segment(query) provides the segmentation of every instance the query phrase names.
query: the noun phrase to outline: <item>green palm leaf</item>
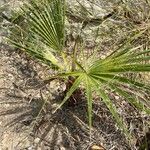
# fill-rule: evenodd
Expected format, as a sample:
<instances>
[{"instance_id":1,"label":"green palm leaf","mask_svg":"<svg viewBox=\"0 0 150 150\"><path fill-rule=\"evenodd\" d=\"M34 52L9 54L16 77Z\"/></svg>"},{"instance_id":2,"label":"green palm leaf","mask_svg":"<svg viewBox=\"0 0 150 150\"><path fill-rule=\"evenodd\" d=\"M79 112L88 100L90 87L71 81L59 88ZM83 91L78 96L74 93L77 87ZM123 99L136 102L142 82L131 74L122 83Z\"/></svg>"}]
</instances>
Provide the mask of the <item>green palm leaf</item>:
<instances>
[{"instance_id":1,"label":"green palm leaf","mask_svg":"<svg viewBox=\"0 0 150 150\"><path fill-rule=\"evenodd\" d=\"M81 83L81 81L82 83L84 78L85 80L85 78L84 74L81 74L74 82L73 84L66 94L65 98L64 98L57 108L55 109L54 113L59 109L61 108L64 103L68 100L73 93L79 86Z\"/></svg>"},{"instance_id":2,"label":"green palm leaf","mask_svg":"<svg viewBox=\"0 0 150 150\"><path fill-rule=\"evenodd\" d=\"M85 75L85 85L86 93L87 101L88 113L89 127L91 131L92 123L92 89L91 85L92 85L90 77L87 75Z\"/></svg>"},{"instance_id":3,"label":"green palm leaf","mask_svg":"<svg viewBox=\"0 0 150 150\"><path fill-rule=\"evenodd\" d=\"M125 77L120 76L116 74L108 74L104 73L101 73L97 74L92 74L92 77L97 78L95 79L102 81L100 82L111 83L118 83L126 85L129 85L133 87L138 88L150 90L150 86L148 85L146 85L142 83L140 83L136 81L129 79Z\"/></svg>"},{"instance_id":4,"label":"green palm leaf","mask_svg":"<svg viewBox=\"0 0 150 150\"><path fill-rule=\"evenodd\" d=\"M49 0L44 1L44 3L40 2L38 3L32 0L28 3L25 3L23 7L22 8L24 15L25 21L28 26L24 29L20 29L21 27L17 28L19 33L23 31L28 36L24 37L24 36L17 39L12 40L10 37L10 40L11 44L16 45L14 46L24 50L32 56L40 60L44 63L49 65L51 63L58 68L64 70L64 66L63 66L61 58L56 58L55 55L59 53L60 57L64 46L64 33L65 27L64 29L65 19L65 4L64 0L53 0L49 1ZM12 36L15 37L15 34L18 34L12 32Z\"/></svg>"},{"instance_id":5,"label":"green palm leaf","mask_svg":"<svg viewBox=\"0 0 150 150\"><path fill-rule=\"evenodd\" d=\"M147 113L148 114L150 113L150 109L149 106L145 105L146 99L142 99L141 97L137 98L136 93L137 92L129 93L123 90L126 88L120 88L124 86L127 88L135 89L140 91L145 90L150 90L150 86L125 77L125 74L131 72L137 73L144 72L149 72L150 70L150 64L148 63L149 59L149 56L144 56L148 54L149 54L150 50L137 52L134 50L125 50L127 51L122 51L117 54L117 52L115 52L115 56L97 60L95 62L91 61L91 64L87 67L86 65L86 69L87 73L91 80L93 79L93 84L95 84L95 90L103 100L106 105L114 117L120 128L130 137L130 136L127 129L124 124L123 121L119 115L118 115L116 107L113 104L109 97L105 92L105 89L115 89L115 90L119 95L123 97L130 103L138 109ZM148 61L144 64L143 61Z\"/></svg>"},{"instance_id":6,"label":"green palm leaf","mask_svg":"<svg viewBox=\"0 0 150 150\"><path fill-rule=\"evenodd\" d=\"M146 61L148 62L150 59L150 57L145 55L148 55L150 52L149 50L144 51L140 51L136 49L132 50L128 50L127 48L127 52L125 49L123 52L123 54L118 56L118 55L115 57L106 57L105 59L101 59L97 60L93 63L92 63L88 69L88 71L89 73L99 72L118 72L137 72L150 71L150 64L144 64L141 62Z\"/></svg>"},{"instance_id":7,"label":"green palm leaf","mask_svg":"<svg viewBox=\"0 0 150 150\"><path fill-rule=\"evenodd\" d=\"M29 4L26 4L26 9L23 9L24 12L29 12L31 13L27 13L27 19L30 24L31 28L31 30L34 34L39 36L44 43L54 50L60 51L63 49L64 39L64 31L65 9L65 5L64 0L54 0L50 1L48 0L43 4L42 8L39 6L33 1Z\"/></svg>"},{"instance_id":8,"label":"green palm leaf","mask_svg":"<svg viewBox=\"0 0 150 150\"><path fill-rule=\"evenodd\" d=\"M137 98L138 97L130 93L126 92L120 88L114 85L111 85L112 89L114 90L123 97L126 98L127 101L139 110L143 111L147 114L150 114L150 108L148 108L144 105L145 101L146 100L142 101L144 100L140 100Z\"/></svg>"},{"instance_id":9,"label":"green palm leaf","mask_svg":"<svg viewBox=\"0 0 150 150\"><path fill-rule=\"evenodd\" d=\"M112 114L114 118L121 130L123 130L123 132L129 137L127 138L131 138L131 136L128 131L125 125L123 120L119 115L117 112L117 109L110 99L108 95L105 93L103 88L102 87L102 83L97 80L94 78L93 79L93 83L95 86L94 90L96 91L98 95L102 98L103 102L105 103L109 110Z\"/></svg>"},{"instance_id":10,"label":"green palm leaf","mask_svg":"<svg viewBox=\"0 0 150 150\"><path fill-rule=\"evenodd\" d=\"M38 59L44 63L50 66L51 64L52 68L54 65L56 70L56 68L63 69L64 69L64 65L63 67L62 65L59 61L53 54L51 51L49 51L45 46L45 49L43 49L43 48L39 46L40 47L35 47L32 43L32 46L30 42L28 46L22 45L24 44L19 44L16 42L9 39L7 40L16 47L21 49L21 50L25 51L33 57L37 58Z\"/></svg>"}]
</instances>

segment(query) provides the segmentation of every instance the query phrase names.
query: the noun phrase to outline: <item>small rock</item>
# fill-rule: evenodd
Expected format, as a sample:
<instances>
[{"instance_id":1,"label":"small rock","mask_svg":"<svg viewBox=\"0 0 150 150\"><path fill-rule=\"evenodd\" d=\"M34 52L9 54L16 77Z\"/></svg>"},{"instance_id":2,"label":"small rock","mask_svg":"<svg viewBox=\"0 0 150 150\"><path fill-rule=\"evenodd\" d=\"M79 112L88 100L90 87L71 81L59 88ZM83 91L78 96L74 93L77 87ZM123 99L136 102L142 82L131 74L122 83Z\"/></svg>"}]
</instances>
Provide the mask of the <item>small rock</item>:
<instances>
[{"instance_id":1,"label":"small rock","mask_svg":"<svg viewBox=\"0 0 150 150\"><path fill-rule=\"evenodd\" d=\"M61 145L60 150L64 150L66 149L62 146Z\"/></svg>"},{"instance_id":2,"label":"small rock","mask_svg":"<svg viewBox=\"0 0 150 150\"><path fill-rule=\"evenodd\" d=\"M40 140L40 138L35 138L34 141L35 144L38 144Z\"/></svg>"},{"instance_id":3,"label":"small rock","mask_svg":"<svg viewBox=\"0 0 150 150\"><path fill-rule=\"evenodd\" d=\"M27 148L29 149L27 150L33 150L33 146L31 146Z\"/></svg>"},{"instance_id":4,"label":"small rock","mask_svg":"<svg viewBox=\"0 0 150 150\"><path fill-rule=\"evenodd\" d=\"M90 150L105 150L104 147L103 147L100 145L94 145L90 147Z\"/></svg>"},{"instance_id":5,"label":"small rock","mask_svg":"<svg viewBox=\"0 0 150 150\"><path fill-rule=\"evenodd\" d=\"M120 97L119 96L115 96L115 99L118 100L119 100Z\"/></svg>"}]
</instances>

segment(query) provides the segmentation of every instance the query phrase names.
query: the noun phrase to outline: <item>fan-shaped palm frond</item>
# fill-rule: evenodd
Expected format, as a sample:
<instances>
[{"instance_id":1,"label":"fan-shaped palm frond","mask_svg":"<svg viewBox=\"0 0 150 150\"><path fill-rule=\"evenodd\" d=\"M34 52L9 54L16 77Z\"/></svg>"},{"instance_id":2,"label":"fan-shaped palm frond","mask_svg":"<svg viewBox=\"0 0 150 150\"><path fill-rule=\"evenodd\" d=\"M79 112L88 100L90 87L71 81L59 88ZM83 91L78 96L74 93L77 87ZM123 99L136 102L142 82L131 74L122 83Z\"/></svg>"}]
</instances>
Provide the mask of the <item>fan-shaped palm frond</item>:
<instances>
[{"instance_id":1,"label":"fan-shaped palm frond","mask_svg":"<svg viewBox=\"0 0 150 150\"><path fill-rule=\"evenodd\" d=\"M89 118L89 125L91 128L92 124L92 92L95 91L104 102L112 114L119 126L124 132L129 137L128 131L123 121L120 116L117 112L117 109L109 97L109 96L106 91L111 90L109 91L114 91L121 96L127 100L131 105L139 110L144 112L148 114L150 114L150 101L147 99L138 95L138 93L139 93L145 90L150 90L150 86L130 79L130 78L125 76L126 73L131 72L136 73L145 72L149 72L150 70L150 66L149 62L150 58L142 54L147 54L150 52L149 50L145 51L139 51L133 50L135 51L129 50L124 53L122 49L122 55L120 51L116 53L114 57L107 57L104 59L100 59L95 61L91 63L88 67L86 65L86 70L80 65L82 64L77 63L77 65L82 73L78 74L79 77L76 80L69 91L68 91L67 95L60 105L61 106L62 106L73 92L72 89L74 89L74 90L78 88L79 84L83 83L86 93ZM146 59L146 63L143 63L143 59L145 61Z\"/></svg>"},{"instance_id":2,"label":"fan-shaped palm frond","mask_svg":"<svg viewBox=\"0 0 150 150\"><path fill-rule=\"evenodd\" d=\"M44 1L44 3L37 4L35 1L31 0L30 3L25 3L22 9L24 13L25 21L24 21L28 26L28 31L27 31L23 29L19 29L22 27L18 27L19 32L27 32L28 36L26 37L19 37L21 38L16 41L17 40L11 40L10 38L11 43L17 47L24 49L32 56L36 57L37 59L41 60L45 63L50 62L54 65L60 68L63 68L61 64L59 59L55 57L55 53L59 54L63 51L64 43L64 31L65 11L65 4L64 0L54 0L50 1L48 0ZM16 33L13 33L14 38L16 35Z\"/></svg>"},{"instance_id":3,"label":"fan-shaped palm frond","mask_svg":"<svg viewBox=\"0 0 150 150\"><path fill-rule=\"evenodd\" d=\"M54 0L50 1L48 0L44 2L46 3L42 3L41 6L36 3L33 1L32 0L30 4L26 4L25 7L27 9L23 9L24 12L30 12L28 13L27 14L27 19L30 23L31 27L31 31L36 35L40 37L43 42L51 48L56 51L60 51L63 49L64 37L64 22L65 18L64 9L65 7L64 0Z\"/></svg>"}]
</instances>

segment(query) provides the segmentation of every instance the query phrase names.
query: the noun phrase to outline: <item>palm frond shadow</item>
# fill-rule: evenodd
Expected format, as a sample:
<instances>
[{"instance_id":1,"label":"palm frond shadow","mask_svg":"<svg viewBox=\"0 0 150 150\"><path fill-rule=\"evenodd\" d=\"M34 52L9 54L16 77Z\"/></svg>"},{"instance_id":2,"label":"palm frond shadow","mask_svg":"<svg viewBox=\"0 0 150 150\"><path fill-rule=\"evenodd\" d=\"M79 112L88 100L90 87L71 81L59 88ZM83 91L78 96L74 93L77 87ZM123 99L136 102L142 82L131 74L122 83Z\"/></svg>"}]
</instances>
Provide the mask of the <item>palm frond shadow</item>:
<instances>
[{"instance_id":1,"label":"palm frond shadow","mask_svg":"<svg viewBox=\"0 0 150 150\"><path fill-rule=\"evenodd\" d=\"M68 148L73 148L71 147L73 146L69 147L71 142L70 141L67 135L64 134L66 127L70 135L69 127L71 122L72 130L75 126L74 125L75 121L74 119L72 123L71 116L70 117L68 113L69 113L67 109L67 111L61 110L54 115L51 115L50 110L51 112L51 108L50 105L47 105L47 112L43 111L44 110L42 98L40 99L34 99L34 97L29 105L28 101L29 103L29 98L27 97L23 97L11 94L8 94L6 98L9 99L2 103L3 105L8 104L12 104L13 106L12 107L0 112L0 116L10 116L12 119L5 124L6 129L14 129L17 125L17 131L21 131L25 129L24 127L26 126L31 127L30 133L28 134L32 133L31 135L35 137L39 137L40 138L40 142L37 146L44 141L46 146L52 148L56 146L61 146L59 145L63 143L65 147ZM57 143L59 139L62 143ZM67 117L67 119L64 118Z\"/></svg>"},{"instance_id":2,"label":"palm frond shadow","mask_svg":"<svg viewBox=\"0 0 150 150\"><path fill-rule=\"evenodd\" d=\"M67 149L73 149L78 150L83 149L87 149L94 143L101 144L99 143L104 143L108 140L111 140L115 142L116 142L117 140L118 144L122 144L120 139L126 139L124 138L119 130L116 131L115 123L111 117L109 118L103 118L96 114L93 114L94 122L92 131L91 140L89 134L89 129L87 119L84 114L87 114L86 106L86 102L84 100L79 103L81 104L76 105L70 109L68 109L64 107L53 115L46 113L48 115L40 115L43 116L41 120L37 123L33 130L33 137L38 137L40 138L40 142L38 143L37 148L40 144L44 144L47 147L53 148L56 147L58 148L63 147ZM102 113L105 114L107 113L108 116L112 116L111 115L104 104L103 103L102 108ZM99 106L96 104L94 104L94 109L98 110ZM126 143L124 143L124 147L129 148L129 145ZM111 139L109 137L110 134L112 134ZM50 107L48 107L49 109L50 111ZM104 106L105 108L104 110L103 108ZM105 117L107 117L106 114Z\"/></svg>"},{"instance_id":3,"label":"palm frond shadow","mask_svg":"<svg viewBox=\"0 0 150 150\"><path fill-rule=\"evenodd\" d=\"M39 122L37 122L36 126L34 126L33 136L35 137L39 137L40 139L40 141L37 146L41 144L43 144L47 147L52 148L52 149L56 147L57 148L63 147L67 149L82 149L81 145L78 142L77 136L80 138L84 137L80 135L82 135L82 134L88 138L88 132L83 129L80 129L79 126L80 125L76 126L76 124L78 124L74 118L72 117L72 113L70 110L63 108L65 109L59 110L59 111L52 115L50 113L46 115L40 115L43 116ZM51 110L49 106L48 107L50 109L46 110L49 112Z\"/></svg>"},{"instance_id":4,"label":"palm frond shadow","mask_svg":"<svg viewBox=\"0 0 150 150\"><path fill-rule=\"evenodd\" d=\"M86 149L94 143L100 144L101 143L106 143L111 140L111 141L124 146L127 149L131 149L127 143L122 143L125 139L120 130L117 130L113 119L112 118L110 113L107 108L103 103L98 100L93 105L93 111L97 112L92 114L94 119L92 132L91 139L89 137L89 131L88 124L86 116L87 112L86 106L86 102L84 99L80 101L73 107L69 108L64 105L61 110L59 110L54 114L51 113L53 108L50 101L44 106L44 102L41 96L39 99L35 98L32 99L31 103L29 103L29 97L23 97L11 94L8 94L7 97L8 101L5 101L6 104L13 104L13 108L0 112L0 116L7 116L5 115L16 116L5 125L10 128L15 126L19 126L20 132L26 126L31 127L31 136L35 138L39 137L40 141L36 146L45 145L43 146L51 149L63 147L67 149L73 149L75 150ZM53 101L58 103L58 101L62 99L59 95L55 95L56 99Z\"/></svg>"},{"instance_id":5,"label":"palm frond shadow","mask_svg":"<svg viewBox=\"0 0 150 150\"><path fill-rule=\"evenodd\" d=\"M34 104L29 103L29 99L28 97L24 97L13 95L8 95L9 99L1 103L2 105L9 104L7 105L12 105L12 106L5 110L0 112L0 116L12 116L11 122L10 120L9 122L4 125L9 128L14 126L20 124L20 128L21 126L24 127L21 125L30 125L31 123L38 114L39 110L40 110L42 105L40 104L42 103L40 99L32 99L32 100ZM10 99L11 98L13 97L13 99Z\"/></svg>"}]
</instances>

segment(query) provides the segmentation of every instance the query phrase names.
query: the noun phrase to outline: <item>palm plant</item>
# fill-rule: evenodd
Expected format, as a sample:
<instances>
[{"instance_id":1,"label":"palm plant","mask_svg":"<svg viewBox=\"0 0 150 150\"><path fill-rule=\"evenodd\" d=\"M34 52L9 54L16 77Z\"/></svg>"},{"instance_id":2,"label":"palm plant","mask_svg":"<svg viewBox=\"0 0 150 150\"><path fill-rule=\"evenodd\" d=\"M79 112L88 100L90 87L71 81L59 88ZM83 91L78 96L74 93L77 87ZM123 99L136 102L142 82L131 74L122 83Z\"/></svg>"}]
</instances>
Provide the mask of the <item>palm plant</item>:
<instances>
[{"instance_id":1,"label":"palm plant","mask_svg":"<svg viewBox=\"0 0 150 150\"><path fill-rule=\"evenodd\" d=\"M126 73L131 73L150 72L150 65L149 63L150 57L144 54L149 54L150 50L139 51L139 48L122 47L118 49L114 52L108 56L102 59L95 57L96 52L85 60L80 52L82 51L86 53L86 50L79 48L77 50L77 40L75 41L75 45L70 54L65 46L65 14L66 4L64 0L44 0L39 4L36 2L31 0L29 4L25 4L23 8L22 7L24 17L27 25L27 29L26 31L19 26L15 26L20 30L20 34L25 35L20 39L9 39L12 44L28 53L39 60L51 67L55 67L57 70L57 74L48 78L46 82L61 78L68 80L67 84L71 82L64 98L54 112L61 108L66 101L74 94L76 90L80 87L85 90L87 101L88 117L89 127L91 130L92 124L92 93L95 92L101 98L108 108L116 121L125 134L128 135L128 132L123 120L117 112L117 109L110 98L108 93L113 91L123 97L133 106L141 111L143 111L148 114L150 113L149 101L145 98L136 93L142 93L143 91L150 90L150 86L130 79L129 77L126 77Z\"/></svg>"}]
</instances>

